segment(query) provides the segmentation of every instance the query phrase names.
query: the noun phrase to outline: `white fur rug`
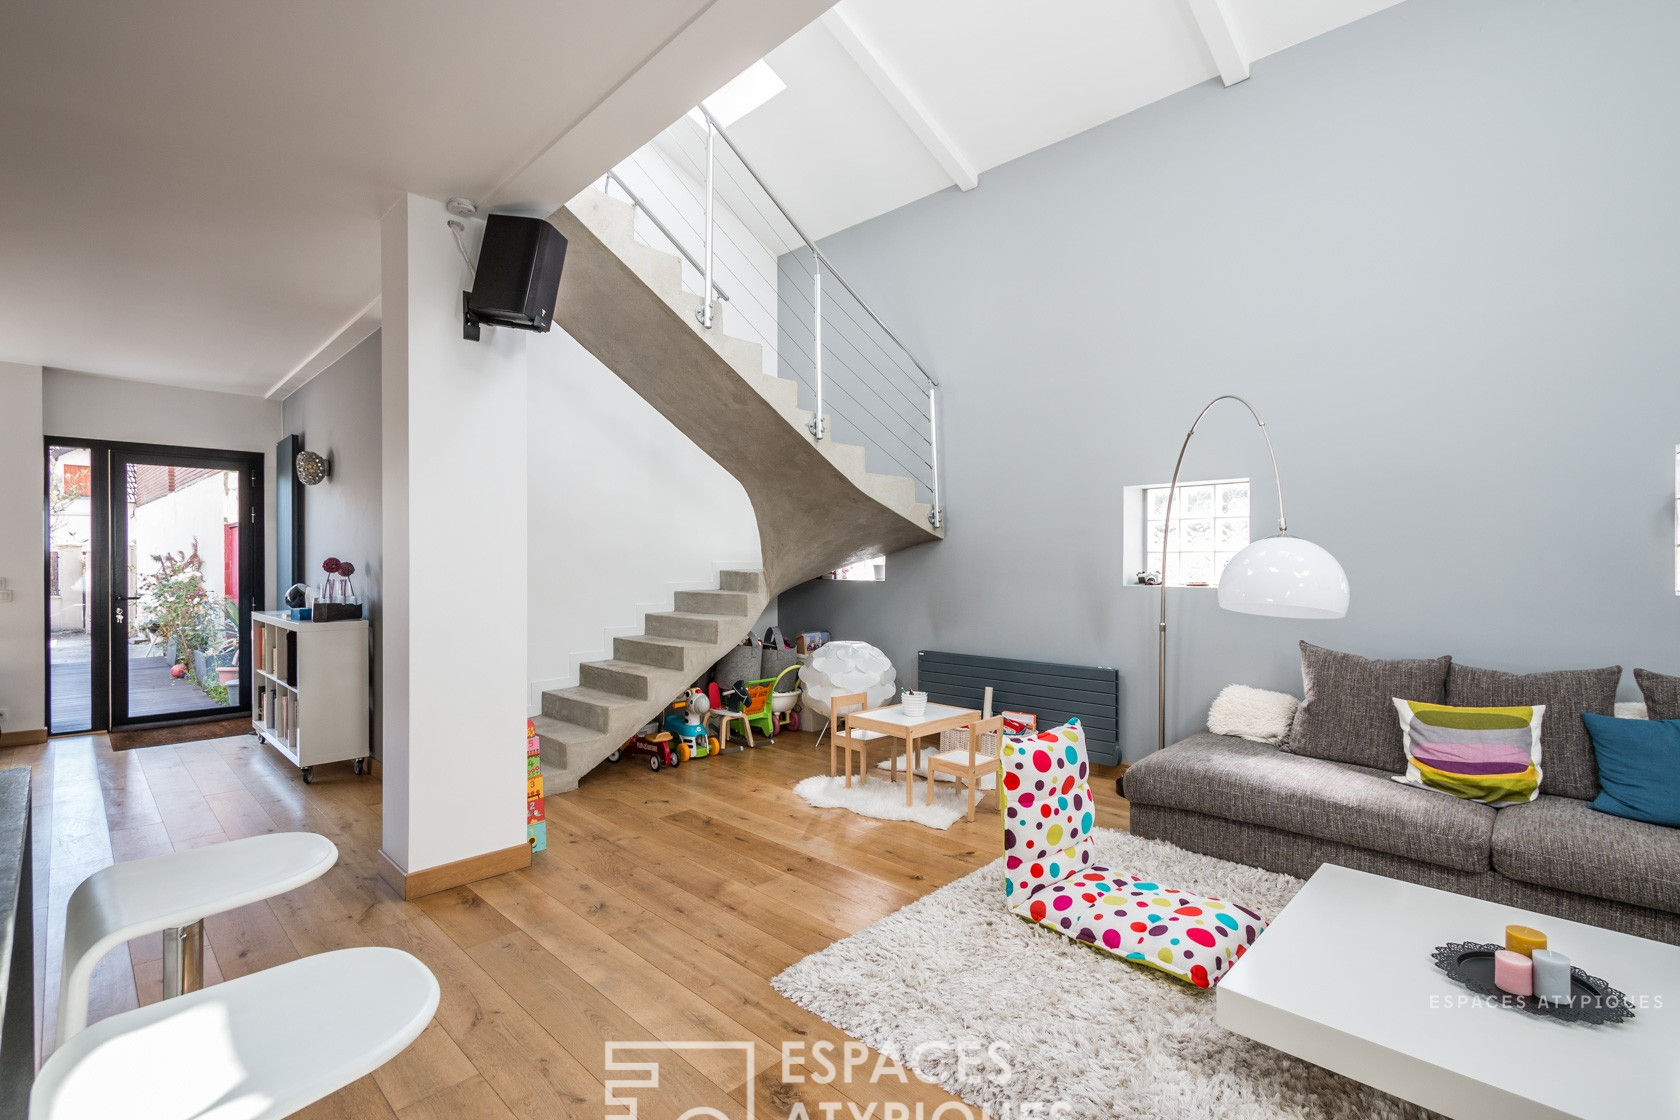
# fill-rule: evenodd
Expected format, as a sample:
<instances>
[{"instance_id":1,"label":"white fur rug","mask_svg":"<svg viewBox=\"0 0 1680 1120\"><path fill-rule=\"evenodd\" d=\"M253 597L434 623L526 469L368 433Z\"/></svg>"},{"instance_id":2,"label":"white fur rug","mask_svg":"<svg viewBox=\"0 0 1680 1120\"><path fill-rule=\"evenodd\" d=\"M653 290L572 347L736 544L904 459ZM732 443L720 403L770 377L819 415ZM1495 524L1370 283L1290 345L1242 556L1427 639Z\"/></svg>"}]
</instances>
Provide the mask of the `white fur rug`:
<instances>
[{"instance_id":1,"label":"white fur rug","mask_svg":"<svg viewBox=\"0 0 1680 1120\"><path fill-rule=\"evenodd\" d=\"M983 790L993 790L996 786L996 774L982 775L979 787ZM925 778L927 774L927 758L931 751L925 748L921 753L921 764L916 771L918 778ZM891 773L893 767L893 761L890 759L875 763L874 770ZM901 773L908 768L907 755L898 755L896 769ZM944 783L956 782L956 778L948 773L940 772L935 780ZM966 750L966 744L962 744L963 749ZM964 803L966 809L966 793Z\"/></svg>"},{"instance_id":2,"label":"white fur rug","mask_svg":"<svg viewBox=\"0 0 1680 1120\"><path fill-rule=\"evenodd\" d=\"M905 788L902 780L895 783L877 777L864 784L855 774L850 789L845 788L844 778L819 775L803 779L795 785L794 792L817 809L842 808L864 816L882 820L908 821L944 831L967 814L966 794L943 788L936 789L933 805L926 804L926 786L919 782L915 788L913 806L905 806ZM976 807L976 819L984 812L997 813L996 802L989 801Z\"/></svg>"},{"instance_id":3,"label":"white fur rug","mask_svg":"<svg viewBox=\"0 0 1680 1120\"><path fill-rule=\"evenodd\" d=\"M1052 1116L1060 1120L1178 1120L1222 1117L1344 1120L1429 1117L1422 1109L1224 1030L1215 1021L1214 997L1154 970L1126 964L1015 917L1005 910L1000 860L958 880L780 973L772 985L788 999L995 1116ZM1271 919L1301 886L1301 881L1100 828L1094 832L1099 863L1134 870L1173 886L1234 899ZM957 1062L953 1048L983 1052L999 1044L1010 1070L1003 1078L998 1064Z\"/></svg>"}]
</instances>

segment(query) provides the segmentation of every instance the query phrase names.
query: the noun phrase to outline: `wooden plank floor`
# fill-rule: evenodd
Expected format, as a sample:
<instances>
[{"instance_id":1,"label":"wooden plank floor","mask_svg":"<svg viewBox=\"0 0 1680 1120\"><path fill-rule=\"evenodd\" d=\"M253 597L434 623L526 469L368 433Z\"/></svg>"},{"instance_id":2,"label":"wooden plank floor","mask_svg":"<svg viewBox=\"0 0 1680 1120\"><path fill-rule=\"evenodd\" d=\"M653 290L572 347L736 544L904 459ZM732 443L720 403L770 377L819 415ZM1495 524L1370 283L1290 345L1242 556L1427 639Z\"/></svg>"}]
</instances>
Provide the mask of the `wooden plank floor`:
<instances>
[{"instance_id":1,"label":"wooden plank floor","mask_svg":"<svg viewBox=\"0 0 1680 1120\"><path fill-rule=\"evenodd\" d=\"M342 767L318 767L315 785L250 737L112 752L102 736L68 737L0 753L0 766L31 765L35 803L37 1002L40 1039L53 1032L65 901L84 876L109 863L271 831L299 829L323 833L340 846L340 861L326 876L302 889L207 921L206 983L236 977L311 953L357 945L392 945L413 952L433 968L443 992L436 1020L412 1047L377 1072L306 1111L309 1118L551 1118L603 1114L604 1045L609 1041L736 1040L751 1044L757 1065L755 1113L784 1120L799 1099L815 1117L824 1102L920 1102L927 1116L950 1097L923 1083L782 1084L779 1057L783 1041L844 1043L845 1035L779 997L768 980L787 966L994 858L1001 848L995 806L945 832L807 807L790 789L798 779L827 769L828 748L797 732L768 747L651 773L639 758L599 770L575 792L549 801L549 849L529 869L405 904L377 876L381 786ZM744 1054L691 1051L662 1060L662 1090L641 1093L642 1115L669 1120L700 1104L737 1114L746 1095ZM158 940L149 937L107 957L94 976L92 1020L160 998L161 968ZM1099 824L1125 829L1126 806L1111 793L1113 771L1098 767Z\"/></svg>"}]
</instances>

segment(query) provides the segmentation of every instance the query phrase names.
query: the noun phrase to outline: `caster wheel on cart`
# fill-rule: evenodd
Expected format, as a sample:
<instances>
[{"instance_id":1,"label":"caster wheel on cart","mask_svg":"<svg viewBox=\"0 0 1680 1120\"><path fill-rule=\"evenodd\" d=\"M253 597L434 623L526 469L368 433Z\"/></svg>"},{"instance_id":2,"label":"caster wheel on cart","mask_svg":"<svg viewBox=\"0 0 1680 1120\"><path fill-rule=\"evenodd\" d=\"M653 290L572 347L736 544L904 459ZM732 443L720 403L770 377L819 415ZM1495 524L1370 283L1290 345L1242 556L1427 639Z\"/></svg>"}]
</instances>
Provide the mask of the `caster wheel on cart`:
<instances>
[{"instance_id":1,"label":"caster wheel on cart","mask_svg":"<svg viewBox=\"0 0 1680 1120\"><path fill-rule=\"evenodd\" d=\"M616 763L620 761L622 757L622 749L615 749L607 758L608 763Z\"/></svg>"},{"instance_id":2,"label":"caster wheel on cart","mask_svg":"<svg viewBox=\"0 0 1680 1120\"><path fill-rule=\"evenodd\" d=\"M302 778L305 784L312 784L313 776L313 772L312 767L306 766L301 769Z\"/></svg>"},{"instance_id":3,"label":"caster wheel on cart","mask_svg":"<svg viewBox=\"0 0 1680 1120\"><path fill-rule=\"evenodd\" d=\"M358 758L353 761L353 773L358 776L364 774L364 759Z\"/></svg>"},{"instance_id":4,"label":"caster wheel on cart","mask_svg":"<svg viewBox=\"0 0 1680 1120\"><path fill-rule=\"evenodd\" d=\"M657 753L650 756L650 769L656 772L661 768L661 761Z\"/></svg>"}]
</instances>

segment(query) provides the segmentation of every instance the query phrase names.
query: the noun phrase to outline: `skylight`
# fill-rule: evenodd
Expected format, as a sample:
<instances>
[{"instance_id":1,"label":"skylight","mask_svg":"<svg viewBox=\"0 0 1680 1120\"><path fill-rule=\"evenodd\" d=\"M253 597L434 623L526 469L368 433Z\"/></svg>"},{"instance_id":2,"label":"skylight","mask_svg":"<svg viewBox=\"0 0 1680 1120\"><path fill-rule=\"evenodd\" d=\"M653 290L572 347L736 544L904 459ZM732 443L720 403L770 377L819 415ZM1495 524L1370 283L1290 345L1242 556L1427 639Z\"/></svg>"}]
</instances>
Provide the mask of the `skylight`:
<instances>
[{"instance_id":1,"label":"skylight","mask_svg":"<svg viewBox=\"0 0 1680 1120\"><path fill-rule=\"evenodd\" d=\"M721 127L727 128L760 107L785 89L786 85L765 61L761 59L702 102ZM688 115L698 123L703 124L704 119L696 108Z\"/></svg>"}]
</instances>

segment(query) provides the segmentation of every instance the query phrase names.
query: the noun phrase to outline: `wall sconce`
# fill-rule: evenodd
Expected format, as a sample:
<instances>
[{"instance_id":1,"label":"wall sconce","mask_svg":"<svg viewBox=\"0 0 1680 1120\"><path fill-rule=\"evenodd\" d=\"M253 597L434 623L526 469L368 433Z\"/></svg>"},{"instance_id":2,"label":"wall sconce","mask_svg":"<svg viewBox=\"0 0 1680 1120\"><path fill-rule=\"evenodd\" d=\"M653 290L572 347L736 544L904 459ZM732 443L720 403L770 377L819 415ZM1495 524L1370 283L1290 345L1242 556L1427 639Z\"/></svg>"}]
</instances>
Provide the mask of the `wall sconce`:
<instances>
[{"instance_id":1,"label":"wall sconce","mask_svg":"<svg viewBox=\"0 0 1680 1120\"><path fill-rule=\"evenodd\" d=\"M312 451L304 450L297 454L294 465L297 478L306 486L314 486L330 478L331 474L331 463L330 456L324 457Z\"/></svg>"}]
</instances>

